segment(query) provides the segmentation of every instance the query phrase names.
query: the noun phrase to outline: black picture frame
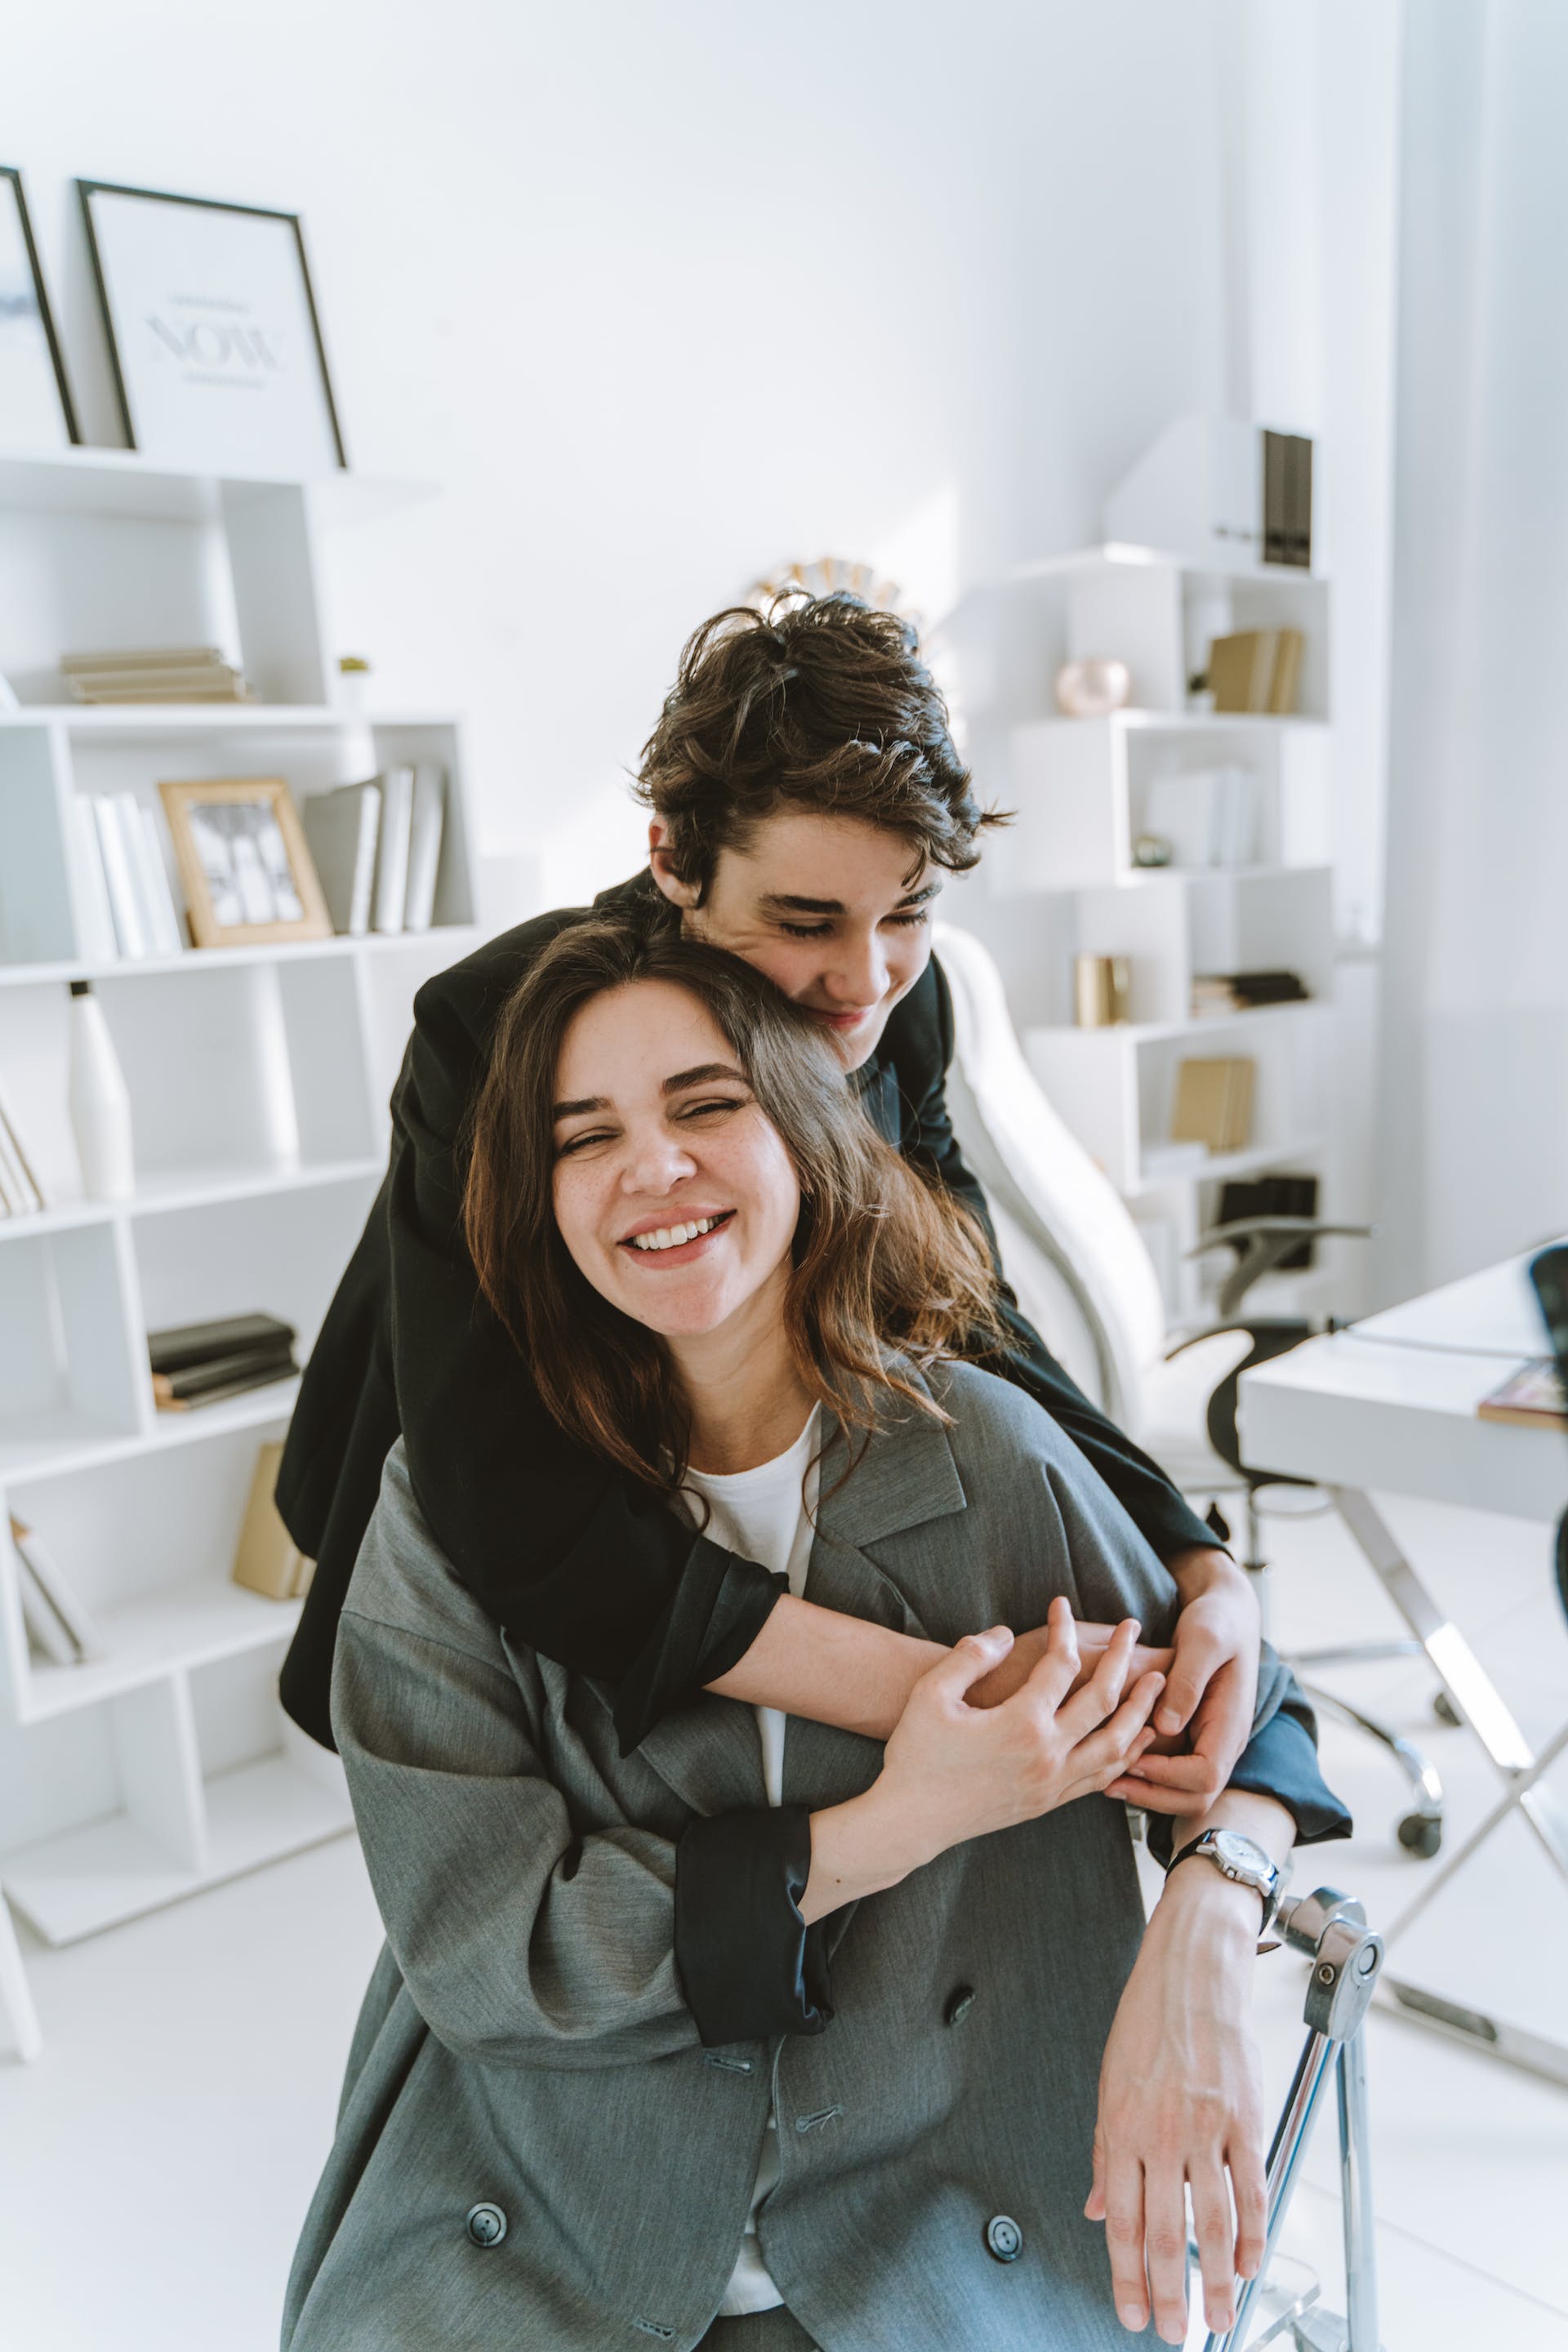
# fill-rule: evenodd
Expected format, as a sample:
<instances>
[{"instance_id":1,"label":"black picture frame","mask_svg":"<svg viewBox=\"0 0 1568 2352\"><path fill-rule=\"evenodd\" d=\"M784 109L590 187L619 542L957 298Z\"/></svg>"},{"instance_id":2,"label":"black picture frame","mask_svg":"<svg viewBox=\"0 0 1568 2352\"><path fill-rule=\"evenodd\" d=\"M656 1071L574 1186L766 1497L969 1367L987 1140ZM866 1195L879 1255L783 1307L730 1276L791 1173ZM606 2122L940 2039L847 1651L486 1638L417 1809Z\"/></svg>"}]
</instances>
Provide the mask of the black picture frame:
<instances>
[{"instance_id":1,"label":"black picture frame","mask_svg":"<svg viewBox=\"0 0 1568 2352\"><path fill-rule=\"evenodd\" d=\"M31 273L41 323L49 352L68 440L74 446L81 446L81 436L30 219L20 168L0 164L0 178L10 181L20 225L25 250Z\"/></svg>"},{"instance_id":2,"label":"black picture frame","mask_svg":"<svg viewBox=\"0 0 1568 2352\"><path fill-rule=\"evenodd\" d=\"M283 210L163 190L78 178L76 182L116 395L127 446L134 451L138 446L115 329L108 283L92 214L92 197L100 194L126 197L287 223L292 228L306 310L312 334L325 410L339 467L347 471L349 465L305 247L301 215Z\"/></svg>"}]
</instances>

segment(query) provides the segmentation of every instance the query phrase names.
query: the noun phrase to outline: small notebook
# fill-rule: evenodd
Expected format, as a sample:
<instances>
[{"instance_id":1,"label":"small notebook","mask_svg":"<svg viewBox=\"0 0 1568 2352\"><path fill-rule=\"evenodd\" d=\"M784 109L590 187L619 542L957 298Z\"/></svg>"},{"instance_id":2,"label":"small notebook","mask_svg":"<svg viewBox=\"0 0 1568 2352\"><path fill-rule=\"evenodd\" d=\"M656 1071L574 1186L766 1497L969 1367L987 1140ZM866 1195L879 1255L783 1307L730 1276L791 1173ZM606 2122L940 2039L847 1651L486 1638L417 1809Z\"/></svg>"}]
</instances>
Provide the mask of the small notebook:
<instances>
[{"instance_id":1,"label":"small notebook","mask_svg":"<svg viewBox=\"0 0 1568 2352\"><path fill-rule=\"evenodd\" d=\"M1518 1426L1552 1428L1568 1432L1568 1403L1552 1359L1540 1359L1530 1361L1481 1401L1476 1411L1480 1418Z\"/></svg>"}]
</instances>

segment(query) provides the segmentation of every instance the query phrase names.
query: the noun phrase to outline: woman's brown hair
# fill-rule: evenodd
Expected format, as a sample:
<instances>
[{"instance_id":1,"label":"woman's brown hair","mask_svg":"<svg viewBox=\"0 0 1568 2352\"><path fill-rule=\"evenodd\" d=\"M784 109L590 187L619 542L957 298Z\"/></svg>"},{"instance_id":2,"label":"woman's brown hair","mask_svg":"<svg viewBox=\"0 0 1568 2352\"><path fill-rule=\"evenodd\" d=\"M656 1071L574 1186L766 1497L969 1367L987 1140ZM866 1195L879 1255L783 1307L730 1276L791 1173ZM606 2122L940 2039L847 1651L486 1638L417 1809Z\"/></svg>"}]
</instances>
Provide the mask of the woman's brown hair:
<instances>
[{"instance_id":1,"label":"woman's brown hair","mask_svg":"<svg viewBox=\"0 0 1568 2352\"><path fill-rule=\"evenodd\" d=\"M917 1366L994 1347L1005 1334L994 1307L995 1277L981 1229L952 1197L924 1181L873 1129L819 1028L746 961L640 918L599 919L562 932L545 950L506 1004L469 1129L463 1227L485 1297L528 1360L546 1409L564 1431L654 1491L671 1492L685 1473L690 1432L678 1381L661 1339L605 1300L575 1266L557 1227L553 1205L555 1076L569 1023L593 997L647 980L687 989L716 1023L791 1158L803 1195L784 1311L789 1345L803 1384L848 1430L868 1432L895 1396L938 1420L947 1417L897 1359Z\"/></svg>"}]
</instances>

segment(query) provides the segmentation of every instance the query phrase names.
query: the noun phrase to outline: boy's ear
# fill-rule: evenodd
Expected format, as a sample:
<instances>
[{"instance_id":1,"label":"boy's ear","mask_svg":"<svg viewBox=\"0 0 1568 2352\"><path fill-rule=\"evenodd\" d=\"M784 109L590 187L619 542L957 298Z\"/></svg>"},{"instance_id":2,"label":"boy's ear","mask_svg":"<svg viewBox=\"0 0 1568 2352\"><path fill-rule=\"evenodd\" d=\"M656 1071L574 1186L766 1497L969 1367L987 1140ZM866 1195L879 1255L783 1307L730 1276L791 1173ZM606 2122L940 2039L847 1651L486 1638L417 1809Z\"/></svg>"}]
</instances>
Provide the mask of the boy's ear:
<instances>
[{"instance_id":1,"label":"boy's ear","mask_svg":"<svg viewBox=\"0 0 1568 2352\"><path fill-rule=\"evenodd\" d=\"M662 821L657 818L650 821L648 831L650 869L657 886L671 903L684 908L699 906L701 895L700 886L680 879L672 869L667 846L668 828Z\"/></svg>"}]
</instances>

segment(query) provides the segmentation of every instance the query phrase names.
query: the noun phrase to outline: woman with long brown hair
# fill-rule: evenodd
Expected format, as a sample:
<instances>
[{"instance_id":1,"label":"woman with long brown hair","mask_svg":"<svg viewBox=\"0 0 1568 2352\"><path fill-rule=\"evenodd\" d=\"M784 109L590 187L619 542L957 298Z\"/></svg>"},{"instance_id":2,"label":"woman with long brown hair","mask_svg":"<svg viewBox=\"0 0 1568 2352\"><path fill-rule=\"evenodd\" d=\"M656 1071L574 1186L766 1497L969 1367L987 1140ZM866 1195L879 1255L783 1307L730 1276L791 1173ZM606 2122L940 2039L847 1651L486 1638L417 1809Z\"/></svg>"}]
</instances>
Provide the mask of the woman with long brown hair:
<instances>
[{"instance_id":1,"label":"woman with long brown hair","mask_svg":"<svg viewBox=\"0 0 1568 2352\"><path fill-rule=\"evenodd\" d=\"M875 1136L819 1034L747 964L674 935L609 922L563 933L508 1005L474 1124L464 1219L487 1298L528 1359L560 1428L775 1571L815 1622L900 1635L911 1679L886 1742L705 1696L621 1755L607 1686L498 1633L429 1537L395 1447L342 1619L332 1712L389 1939L360 2019L336 2144L297 2255L284 2336L290 2352L436 2345L593 2347L647 2339L724 2352L882 2352L916 2345L1106 2352L1128 2327L1182 2340L1189 2190L1212 2325L1260 2255L1261 2157L1256 2074L1245 2025L1251 1957L1290 1840L1343 1825L1298 1755L1292 1815L1258 1767L1175 1836L1201 1865L1173 1874L1146 1927L1119 1790L1145 1746L1161 1675L1136 1640L1163 1638L1175 1599L1168 1576L1074 1447L1025 1395L963 1358L994 1340L990 1265L980 1234ZM1266 1662L1254 1748L1307 1738L1290 1678ZM1085 1660L1074 1616L1122 1621Z\"/></svg>"}]
</instances>

